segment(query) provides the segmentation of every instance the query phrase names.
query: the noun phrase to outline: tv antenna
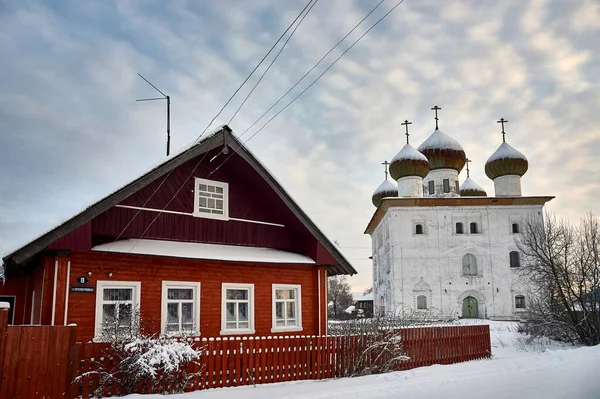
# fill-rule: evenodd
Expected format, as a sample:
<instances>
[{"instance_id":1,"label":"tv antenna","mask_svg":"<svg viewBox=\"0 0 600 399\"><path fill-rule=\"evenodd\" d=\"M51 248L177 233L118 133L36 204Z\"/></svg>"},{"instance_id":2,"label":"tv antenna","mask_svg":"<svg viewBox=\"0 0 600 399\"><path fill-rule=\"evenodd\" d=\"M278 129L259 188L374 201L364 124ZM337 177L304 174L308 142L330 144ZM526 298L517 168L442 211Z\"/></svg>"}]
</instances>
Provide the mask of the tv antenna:
<instances>
[{"instance_id":1,"label":"tv antenna","mask_svg":"<svg viewBox=\"0 0 600 399\"><path fill-rule=\"evenodd\" d=\"M166 98L167 104L167 157L170 153L170 96L167 95L160 90L144 77L139 73L137 74L164 97L148 98L142 99L138 99L135 101L144 101L165 100Z\"/></svg>"}]
</instances>

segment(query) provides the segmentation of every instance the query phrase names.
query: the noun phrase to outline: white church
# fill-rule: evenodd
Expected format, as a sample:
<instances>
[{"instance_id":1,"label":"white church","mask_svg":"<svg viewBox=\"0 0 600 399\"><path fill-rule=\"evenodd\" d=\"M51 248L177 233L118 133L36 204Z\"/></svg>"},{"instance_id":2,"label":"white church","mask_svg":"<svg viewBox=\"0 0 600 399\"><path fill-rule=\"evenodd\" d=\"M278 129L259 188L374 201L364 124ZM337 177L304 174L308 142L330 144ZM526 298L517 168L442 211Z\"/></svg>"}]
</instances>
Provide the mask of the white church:
<instances>
[{"instance_id":1,"label":"white church","mask_svg":"<svg viewBox=\"0 0 600 399\"><path fill-rule=\"evenodd\" d=\"M374 313L388 314L404 307L449 318L519 319L527 309L527 287L519 278L517 271L522 261L515 241L528 218L543 218L543 205L554 197L522 197L521 178L528 169L528 161L524 155L505 142L504 119L498 121L502 126L503 142L485 163L485 174L494 181L494 196L488 196L482 187L469 177L468 159L461 144L438 128L437 112L440 108L435 106L436 129L417 149L409 144L408 124L405 120L407 143L394 157L389 165L389 172L394 182L385 179L372 196L373 203L377 208L365 231L372 239ZM467 178L459 184L459 174L467 163Z\"/></svg>"}]
</instances>

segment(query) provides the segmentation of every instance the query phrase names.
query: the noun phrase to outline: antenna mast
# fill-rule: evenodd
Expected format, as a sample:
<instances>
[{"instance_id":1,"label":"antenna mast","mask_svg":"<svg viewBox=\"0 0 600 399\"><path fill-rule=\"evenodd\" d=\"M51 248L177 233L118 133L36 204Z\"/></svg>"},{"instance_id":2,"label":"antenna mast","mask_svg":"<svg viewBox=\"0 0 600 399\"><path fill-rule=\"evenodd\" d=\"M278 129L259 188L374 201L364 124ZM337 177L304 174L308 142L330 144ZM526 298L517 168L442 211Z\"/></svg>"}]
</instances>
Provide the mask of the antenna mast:
<instances>
[{"instance_id":1,"label":"antenna mast","mask_svg":"<svg viewBox=\"0 0 600 399\"><path fill-rule=\"evenodd\" d=\"M170 153L170 96L167 95L160 90L138 72L138 76L139 76L157 91L164 97L151 98L139 99L135 101L145 101L162 100L166 99L167 103L167 157Z\"/></svg>"}]
</instances>

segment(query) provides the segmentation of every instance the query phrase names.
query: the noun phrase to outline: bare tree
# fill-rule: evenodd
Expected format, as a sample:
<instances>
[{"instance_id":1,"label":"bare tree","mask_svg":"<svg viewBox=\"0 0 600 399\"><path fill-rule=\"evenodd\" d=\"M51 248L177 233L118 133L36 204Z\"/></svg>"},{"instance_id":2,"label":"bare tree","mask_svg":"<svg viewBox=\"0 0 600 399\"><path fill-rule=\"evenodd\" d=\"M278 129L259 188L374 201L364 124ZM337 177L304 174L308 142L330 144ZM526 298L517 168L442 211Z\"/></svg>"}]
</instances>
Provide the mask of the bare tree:
<instances>
[{"instance_id":1,"label":"bare tree","mask_svg":"<svg viewBox=\"0 0 600 399\"><path fill-rule=\"evenodd\" d=\"M519 249L524 258L521 274L530 282L531 290L528 302L530 315L525 330L535 336L546 336L563 339L588 345L600 344L600 227L598 219L590 212L582 220L578 227L574 227L563 221L558 221L554 215L546 214L543 221L530 219L526 223L525 229L518 242Z\"/></svg>"},{"instance_id":2,"label":"bare tree","mask_svg":"<svg viewBox=\"0 0 600 399\"><path fill-rule=\"evenodd\" d=\"M332 303L331 315L336 316L340 314L348 307L353 304L353 299L350 291L350 287L346 280L346 276L334 276L328 278L328 303Z\"/></svg>"},{"instance_id":3,"label":"bare tree","mask_svg":"<svg viewBox=\"0 0 600 399\"><path fill-rule=\"evenodd\" d=\"M372 286L368 288L363 291L363 295L365 295L369 294L373 292L373 288Z\"/></svg>"}]
</instances>

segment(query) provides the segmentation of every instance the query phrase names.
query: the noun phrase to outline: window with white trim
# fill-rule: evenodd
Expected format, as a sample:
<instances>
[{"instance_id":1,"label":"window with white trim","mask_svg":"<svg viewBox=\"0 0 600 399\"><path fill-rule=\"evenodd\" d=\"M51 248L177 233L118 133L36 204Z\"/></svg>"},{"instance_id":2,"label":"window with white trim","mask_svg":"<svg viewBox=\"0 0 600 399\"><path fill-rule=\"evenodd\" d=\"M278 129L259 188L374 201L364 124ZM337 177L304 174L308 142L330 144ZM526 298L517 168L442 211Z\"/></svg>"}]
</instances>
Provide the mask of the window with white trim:
<instances>
[{"instance_id":1,"label":"window with white trim","mask_svg":"<svg viewBox=\"0 0 600 399\"><path fill-rule=\"evenodd\" d=\"M194 207L193 216L200 217L228 220L228 183L221 182L198 178L195 178L194 203Z\"/></svg>"},{"instance_id":2,"label":"window with white trim","mask_svg":"<svg viewBox=\"0 0 600 399\"><path fill-rule=\"evenodd\" d=\"M462 261L463 272L463 276L477 276L478 274L477 261L476 257L472 254L468 253L463 256Z\"/></svg>"},{"instance_id":3,"label":"window with white trim","mask_svg":"<svg viewBox=\"0 0 600 399\"><path fill-rule=\"evenodd\" d=\"M417 309L421 310L423 309L427 309L427 296L423 295L419 295L418 297L417 295Z\"/></svg>"},{"instance_id":4,"label":"window with white trim","mask_svg":"<svg viewBox=\"0 0 600 399\"><path fill-rule=\"evenodd\" d=\"M95 325L95 335L97 339L109 335L129 336L134 333L137 326L137 313L139 309L141 282L109 281L97 281Z\"/></svg>"},{"instance_id":5,"label":"window with white trim","mask_svg":"<svg viewBox=\"0 0 600 399\"><path fill-rule=\"evenodd\" d=\"M525 309L526 307L525 300L525 296L521 295L516 295L515 298L515 308L518 309Z\"/></svg>"},{"instance_id":6,"label":"window with white trim","mask_svg":"<svg viewBox=\"0 0 600 399\"><path fill-rule=\"evenodd\" d=\"M199 335L200 298L200 283L196 282L184 282L162 281L162 288L161 330L164 335Z\"/></svg>"},{"instance_id":7,"label":"window with white trim","mask_svg":"<svg viewBox=\"0 0 600 399\"><path fill-rule=\"evenodd\" d=\"M301 285L279 285L273 284L273 317L272 332L291 331L302 331L301 299Z\"/></svg>"},{"instance_id":8,"label":"window with white trim","mask_svg":"<svg viewBox=\"0 0 600 399\"><path fill-rule=\"evenodd\" d=\"M254 334L254 284L244 284L222 283L222 319L221 334Z\"/></svg>"}]
</instances>

